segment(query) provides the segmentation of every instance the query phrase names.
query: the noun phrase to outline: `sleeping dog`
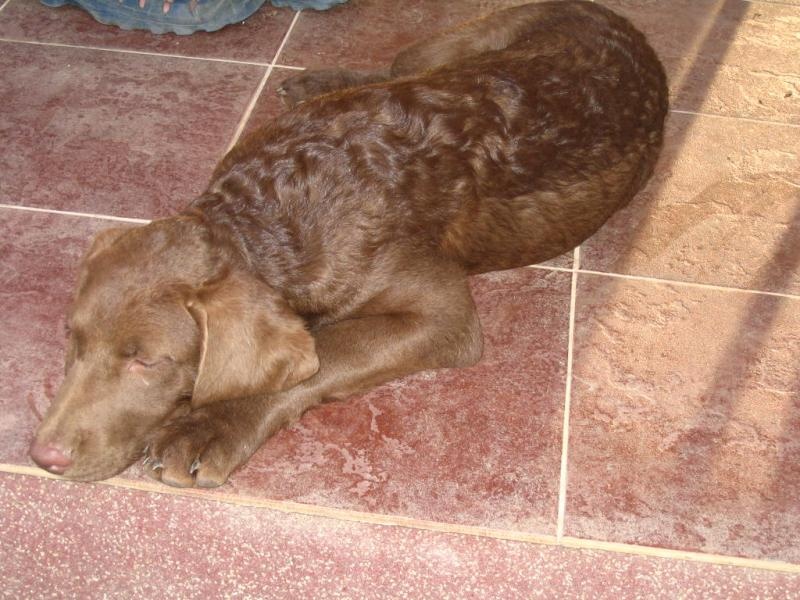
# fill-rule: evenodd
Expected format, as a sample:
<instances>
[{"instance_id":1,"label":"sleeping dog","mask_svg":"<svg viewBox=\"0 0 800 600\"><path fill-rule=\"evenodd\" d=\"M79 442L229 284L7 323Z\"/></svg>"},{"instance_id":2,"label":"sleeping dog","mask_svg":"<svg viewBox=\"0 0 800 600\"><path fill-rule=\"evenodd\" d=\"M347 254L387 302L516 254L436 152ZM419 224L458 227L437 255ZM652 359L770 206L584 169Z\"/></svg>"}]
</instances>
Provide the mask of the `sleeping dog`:
<instances>
[{"instance_id":1,"label":"sleeping dog","mask_svg":"<svg viewBox=\"0 0 800 600\"><path fill-rule=\"evenodd\" d=\"M579 245L634 196L651 175L661 147L669 97L663 68L642 34L626 20L593 2L565 1L521 5L441 33L401 52L386 73L305 72L280 88L292 109L243 140L219 164L206 191L179 214L136 228L106 230L97 236L81 264L75 299L68 316L70 330L65 379L31 446L31 457L45 469L76 480L110 478L142 456L160 480L174 486L218 486L274 432L324 400L341 399L418 370L472 365L482 357L482 332L467 285L467 275L542 262Z\"/></svg>"}]
</instances>

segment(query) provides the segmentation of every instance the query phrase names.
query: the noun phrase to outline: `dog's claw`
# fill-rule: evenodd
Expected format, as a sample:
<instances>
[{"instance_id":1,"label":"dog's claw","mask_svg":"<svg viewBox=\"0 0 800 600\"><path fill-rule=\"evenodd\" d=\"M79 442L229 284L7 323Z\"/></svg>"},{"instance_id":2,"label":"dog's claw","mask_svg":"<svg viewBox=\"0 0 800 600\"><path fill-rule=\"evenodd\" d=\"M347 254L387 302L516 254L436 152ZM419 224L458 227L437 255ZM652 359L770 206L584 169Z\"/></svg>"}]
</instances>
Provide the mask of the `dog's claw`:
<instances>
[{"instance_id":1,"label":"dog's claw","mask_svg":"<svg viewBox=\"0 0 800 600\"><path fill-rule=\"evenodd\" d=\"M199 459L195 459L191 466L190 465L189 474L193 474L199 469L200 465L200 461Z\"/></svg>"},{"instance_id":2,"label":"dog's claw","mask_svg":"<svg viewBox=\"0 0 800 600\"><path fill-rule=\"evenodd\" d=\"M142 464L146 466L152 460L150 456L145 456L144 461L143 459Z\"/></svg>"},{"instance_id":3,"label":"dog's claw","mask_svg":"<svg viewBox=\"0 0 800 600\"><path fill-rule=\"evenodd\" d=\"M162 469L163 465L161 461L155 460L154 460L151 466L151 469L155 471L155 470Z\"/></svg>"}]
</instances>

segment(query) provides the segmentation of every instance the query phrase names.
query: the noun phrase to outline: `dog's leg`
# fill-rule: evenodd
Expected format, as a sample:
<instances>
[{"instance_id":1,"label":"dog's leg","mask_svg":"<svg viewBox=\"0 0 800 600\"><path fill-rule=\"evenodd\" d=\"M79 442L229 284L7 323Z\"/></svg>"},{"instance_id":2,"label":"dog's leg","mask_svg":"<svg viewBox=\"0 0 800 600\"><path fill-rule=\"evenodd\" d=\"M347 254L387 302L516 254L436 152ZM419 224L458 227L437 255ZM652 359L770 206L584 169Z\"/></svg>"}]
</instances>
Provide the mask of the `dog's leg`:
<instances>
[{"instance_id":1,"label":"dog's leg","mask_svg":"<svg viewBox=\"0 0 800 600\"><path fill-rule=\"evenodd\" d=\"M162 481L171 485L212 487L224 483L230 473L249 458L262 443L282 426L299 418L305 410L326 400L342 399L392 379L423 369L472 365L479 359L482 349L480 326L465 280L461 278L448 284L432 280L422 287L419 282L411 283L390 299L395 310L388 310L386 295L361 312L361 316L322 327L314 333L321 368L313 377L283 393L261 397L243 398L212 403L166 425L150 443L148 462L157 466ZM370 315L369 311L376 305L389 314Z\"/></svg>"},{"instance_id":2,"label":"dog's leg","mask_svg":"<svg viewBox=\"0 0 800 600\"><path fill-rule=\"evenodd\" d=\"M390 67L391 77L400 77L418 74L447 65L453 64L468 57L490 51L501 50L508 47L517 41L529 37L532 32L538 30L548 31L565 18L564 8L547 3L532 3L519 6L507 8L439 32L400 51ZM601 18L591 11L587 11L588 18Z\"/></svg>"},{"instance_id":3,"label":"dog's leg","mask_svg":"<svg viewBox=\"0 0 800 600\"><path fill-rule=\"evenodd\" d=\"M437 33L400 51L387 71L363 72L334 69L305 71L284 81L278 91L285 103L291 107L304 101L336 90L385 81L395 78L417 75L486 52L505 49L520 40L529 38L534 31L551 31L562 25L565 19L575 19L575 11L583 13L586 19L602 24L608 21L609 15L599 13L593 8L576 8L571 12L566 12L556 4L535 2L501 10ZM550 51L545 45L542 52Z\"/></svg>"},{"instance_id":4,"label":"dog's leg","mask_svg":"<svg viewBox=\"0 0 800 600\"><path fill-rule=\"evenodd\" d=\"M287 106L292 107L309 99L338 90L385 81L393 78L415 75L449 64L453 64L466 57L488 51L505 48L536 27L546 28L550 7L531 4L500 11L492 14L437 33L400 51L389 69L382 71L366 72L335 69L305 71L283 81L277 92Z\"/></svg>"},{"instance_id":5,"label":"dog's leg","mask_svg":"<svg viewBox=\"0 0 800 600\"><path fill-rule=\"evenodd\" d=\"M374 83L385 81L389 78L388 71L363 72L340 69L307 70L284 80L276 91L286 106L291 108L309 99L339 90Z\"/></svg>"}]
</instances>

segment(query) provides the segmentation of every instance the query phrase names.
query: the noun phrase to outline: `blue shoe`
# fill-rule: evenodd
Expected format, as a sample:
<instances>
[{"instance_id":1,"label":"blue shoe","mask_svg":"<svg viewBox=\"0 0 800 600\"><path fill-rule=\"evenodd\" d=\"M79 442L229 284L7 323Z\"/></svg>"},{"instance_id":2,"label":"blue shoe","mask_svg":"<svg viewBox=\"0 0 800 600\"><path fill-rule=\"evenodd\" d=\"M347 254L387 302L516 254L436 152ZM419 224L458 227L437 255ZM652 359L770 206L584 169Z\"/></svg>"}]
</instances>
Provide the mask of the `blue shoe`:
<instances>
[{"instance_id":1,"label":"blue shoe","mask_svg":"<svg viewBox=\"0 0 800 600\"><path fill-rule=\"evenodd\" d=\"M175 0L167 14L163 12L164 0L148 0L144 8L139 8L139 0L39 0L45 5L55 7L66 5L76 5L86 10L99 22L110 25L115 25L123 29L144 29L158 34L171 32L182 36L198 31L215 31L229 24L242 21L250 16L263 5L266 0Z\"/></svg>"}]
</instances>

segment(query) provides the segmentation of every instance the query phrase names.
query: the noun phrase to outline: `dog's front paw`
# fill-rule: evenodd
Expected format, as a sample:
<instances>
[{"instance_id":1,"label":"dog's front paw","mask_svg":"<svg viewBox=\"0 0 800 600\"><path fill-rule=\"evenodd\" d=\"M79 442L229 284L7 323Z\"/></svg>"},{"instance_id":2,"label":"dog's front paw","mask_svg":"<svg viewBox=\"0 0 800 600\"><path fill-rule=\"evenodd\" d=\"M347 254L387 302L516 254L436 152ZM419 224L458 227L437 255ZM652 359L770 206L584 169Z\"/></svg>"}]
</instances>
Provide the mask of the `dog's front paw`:
<instances>
[{"instance_id":1,"label":"dog's front paw","mask_svg":"<svg viewBox=\"0 0 800 600\"><path fill-rule=\"evenodd\" d=\"M251 456L235 424L214 414L210 410L201 408L167 423L149 441L145 454L144 463L151 475L169 485L179 487L215 487L223 484L234 469Z\"/></svg>"}]
</instances>

